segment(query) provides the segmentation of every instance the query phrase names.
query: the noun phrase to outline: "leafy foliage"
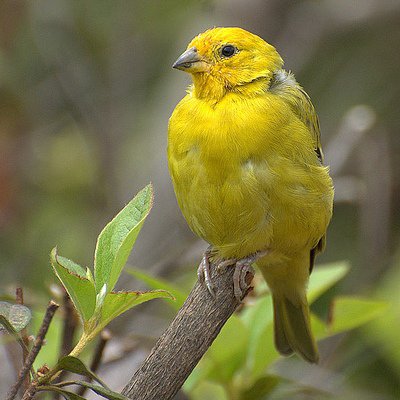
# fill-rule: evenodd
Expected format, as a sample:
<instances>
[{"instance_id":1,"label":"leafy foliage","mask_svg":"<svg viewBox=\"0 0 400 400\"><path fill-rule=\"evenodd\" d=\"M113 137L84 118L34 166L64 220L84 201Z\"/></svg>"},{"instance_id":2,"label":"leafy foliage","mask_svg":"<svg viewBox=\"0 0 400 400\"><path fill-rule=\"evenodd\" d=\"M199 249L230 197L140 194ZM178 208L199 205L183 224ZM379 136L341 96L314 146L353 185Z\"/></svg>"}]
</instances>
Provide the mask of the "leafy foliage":
<instances>
[{"instance_id":1,"label":"leafy foliage","mask_svg":"<svg viewBox=\"0 0 400 400\"><path fill-rule=\"evenodd\" d=\"M67 371L84 376L99 383L100 385L85 381L69 381L48 385L42 385L40 388L41 391L50 391L58 393L68 400L79 400L84 399L83 397L67 390L63 389L65 386L76 385L85 387L92 390L99 395L110 400L128 400L127 397L113 391L93 372L88 369L82 361L75 357L67 356L60 359L55 368L51 372L51 374L61 371Z\"/></svg>"},{"instance_id":2,"label":"leafy foliage","mask_svg":"<svg viewBox=\"0 0 400 400\"><path fill-rule=\"evenodd\" d=\"M94 277L89 268L85 269L73 261L58 255L55 247L51 253L51 262L53 269L70 296L83 322L84 331L81 339L73 353L75 355L79 354L84 346L98 334L106 325L120 314L145 301L157 298L174 298L171 294L164 290L155 290L148 292L126 292L114 293L112 290L118 279L146 218L152 206L153 198L152 186L148 185L133 198L124 208L103 230L98 237L95 254L94 271Z\"/></svg>"},{"instance_id":3,"label":"leafy foliage","mask_svg":"<svg viewBox=\"0 0 400 400\"><path fill-rule=\"evenodd\" d=\"M152 186L148 185L136 195L112 221L103 229L98 238L95 253L94 269L96 292L99 292L105 284L107 288L110 292L115 285L124 266L145 220L149 213L153 203L153 193Z\"/></svg>"},{"instance_id":4,"label":"leafy foliage","mask_svg":"<svg viewBox=\"0 0 400 400\"><path fill-rule=\"evenodd\" d=\"M91 371L77 357L92 339L103 330L106 325L121 314L135 306L149 300L157 298L174 298L170 293L164 290L155 290L144 292L134 291L116 292L112 291L120 275L144 222L152 207L153 195L152 185L148 185L133 198L125 207L103 230L98 237L95 254L94 271L94 276L89 268L84 268L73 261L59 255L56 247L51 251L50 260L54 272L64 287L73 303L80 317L83 327L82 335L75 347L70 354L59 359L55 366L49 370L47 365L39 375L32 373L37 391L49 391L57 393L67 400L82 400L84 397L63 388L70 385L78 385L90 389L97 394L111 400L127 400L125 396L112 391L95 373ZM14 335L27 354L28 350L18 332L26 327L31 317L30 311L26 306L16 305L5 302L0 302L0 328ZM90 381L67 381L55 383L54 379L63 371L68 371L85 377ZM93 379L97 384L89 382Z\"/></svg>"}]
</instances>

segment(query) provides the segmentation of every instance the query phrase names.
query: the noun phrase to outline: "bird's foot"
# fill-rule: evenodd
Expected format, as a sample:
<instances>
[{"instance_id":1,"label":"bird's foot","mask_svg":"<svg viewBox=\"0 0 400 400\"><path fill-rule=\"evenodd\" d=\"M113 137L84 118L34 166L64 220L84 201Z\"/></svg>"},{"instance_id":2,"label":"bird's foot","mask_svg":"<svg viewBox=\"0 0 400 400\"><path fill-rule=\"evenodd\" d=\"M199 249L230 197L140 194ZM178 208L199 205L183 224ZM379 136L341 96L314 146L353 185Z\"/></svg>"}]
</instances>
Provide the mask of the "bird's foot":
<instances>
[{"instance_id":1,"label":"bird's foot","mask_svg":"<svg viewBox=\"0 0 400 400\"><path fill-rule=\"evenodd\" d=\"M254 269L252 268L252 264L262 257L266 255L268 251L259 251L241 259L229 259L221 261L218 265L217 268L220 273L224 271L227 267L231 266L235 267L233 278L234 288L234 294L237 300L241 302L245 294L244 292L248 287L248 283L246 280L247 274L250 273L254 276Z\"/></svg>"},{"instance_id":2,"label":"bird's foot","mask_svg":"<svg viewBox=\"0 0 400 400\"><path fill-rule=\"evenodd\" d=\"M235 266L234 276L233 274L234 292L235 297L240 303L245 295L244 291L248 288L248 284L246 281L247 273L255 274L251 265L260 258L266 255L268 251L259 251L241 259L224 259L219 262L216 268L218 273L222 273L230 266ZM208 290L213 297L215 297L215 289L211 279L210 268L210 257L212 253L212 248L211 246L207 248L198 269L198 278L205 283Z\"/></svg>"},{"instance_id":3,"label":"bird's foot","mask_svg":"<svg viewBox=\"0 0 400 400\"><path fill-rule=\"evenodd\" d=\"M212 282L210 271L210 257L212 253L212 246L209 246L205 252L204 251L203 257L199 265L197 272L198 278L200 282L204 282L210 294L215 298L215 290L214 286Z\"/></svg>"}]
</instances>

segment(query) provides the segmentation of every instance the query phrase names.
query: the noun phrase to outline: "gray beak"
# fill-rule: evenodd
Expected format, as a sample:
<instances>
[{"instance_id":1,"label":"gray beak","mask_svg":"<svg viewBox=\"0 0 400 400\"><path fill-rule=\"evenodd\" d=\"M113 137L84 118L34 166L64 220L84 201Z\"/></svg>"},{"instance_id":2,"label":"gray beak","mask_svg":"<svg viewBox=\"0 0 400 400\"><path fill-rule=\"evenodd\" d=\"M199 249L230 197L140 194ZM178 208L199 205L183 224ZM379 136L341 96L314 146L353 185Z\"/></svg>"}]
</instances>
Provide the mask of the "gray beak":
<instances>
[{"instance_id":1,"label":"gray beak","mask_svg":"<svg viewBox=\"0 0 400 400\"><path fill-rule=\"evenodd\" d=\"M197 51L196 47L192 47L184 52L175 62L172 66L172 67L176 69L183 70L190 68L194 63L202 61L202 60Z\"/></svg>"}]
</instances>

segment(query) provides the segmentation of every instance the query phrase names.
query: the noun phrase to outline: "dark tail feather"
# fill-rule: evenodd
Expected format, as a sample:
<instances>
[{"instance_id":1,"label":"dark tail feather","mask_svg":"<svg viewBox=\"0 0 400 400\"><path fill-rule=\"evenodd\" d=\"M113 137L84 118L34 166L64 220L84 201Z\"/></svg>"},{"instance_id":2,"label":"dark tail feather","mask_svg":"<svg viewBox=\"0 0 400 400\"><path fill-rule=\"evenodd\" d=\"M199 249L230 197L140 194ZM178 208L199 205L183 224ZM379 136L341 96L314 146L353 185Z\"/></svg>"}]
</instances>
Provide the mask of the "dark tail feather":
<instances>
[{"instance_id":1,"label":"dark tail feather","mask_svg":"<svg viewBox=\"0 0 400 400\"><path fill-rule=\"evenodd\" d=\"M317 363L319 359L317 347L311 331L308 305L305 299L299 299L298 305L293 304L288 298L279 296L273 296L274 312L274 320L275 342L276 348L281 354L286 356L296 352L307 361L313 363Z\"/></svg>"}]
</instances>

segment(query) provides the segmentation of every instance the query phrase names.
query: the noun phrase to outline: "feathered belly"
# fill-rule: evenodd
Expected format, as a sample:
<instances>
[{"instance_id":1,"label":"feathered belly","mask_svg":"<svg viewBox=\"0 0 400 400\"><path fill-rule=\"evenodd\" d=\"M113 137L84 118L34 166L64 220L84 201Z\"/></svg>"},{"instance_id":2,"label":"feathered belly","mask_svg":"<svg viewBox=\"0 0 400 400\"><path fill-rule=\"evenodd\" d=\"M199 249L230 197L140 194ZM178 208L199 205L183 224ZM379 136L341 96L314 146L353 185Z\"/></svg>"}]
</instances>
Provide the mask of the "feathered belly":
<instances>
[{"instance_id":1,"label":"feathered belly","mask_svg":"<svg viewBox=\"0 0 400 400\"><path fill-rule=\"evenodd\" d=\"M311 248L324 234L331 215L331 199L328 193L325 200L306 185L314 184L308 175L303 181L300 173L292 179L288 176L282 176L264 160L246 159L228 163L221 162L211 165L199 159L198 154L187 154L185 158L177 159L170 156L170 169L178 202L183 214L192 230L198 235L218 249L221 257L244 257L257 251L268 249L284 254L294 253L306 247Z\"/></svg>"}]
</instances>

